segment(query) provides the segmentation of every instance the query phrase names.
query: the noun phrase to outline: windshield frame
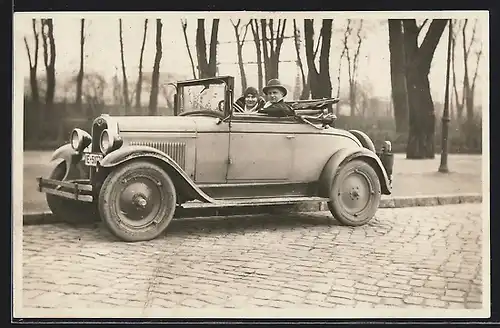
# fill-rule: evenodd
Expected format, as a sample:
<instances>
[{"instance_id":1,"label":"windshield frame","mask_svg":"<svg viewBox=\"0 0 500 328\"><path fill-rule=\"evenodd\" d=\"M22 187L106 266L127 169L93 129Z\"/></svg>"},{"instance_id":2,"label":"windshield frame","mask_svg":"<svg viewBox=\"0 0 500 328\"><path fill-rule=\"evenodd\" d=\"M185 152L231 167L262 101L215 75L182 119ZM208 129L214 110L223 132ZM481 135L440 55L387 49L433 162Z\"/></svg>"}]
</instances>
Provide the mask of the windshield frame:
<instances>
[{"instance_id":1,"label":"windshield frame","mask_svg":"<svg viewBox=\"0 0 500 328\"><path fill-rule=\"evenodd\" d=\"M225 117L226 117L232 114L232 110L234 78L230 76L221 76L219 77L214 77L202 79L198 79L183 81L178 82L176 86L175 102L174 111L174 116L179 116L180 112L181 102L181 96L186 87L199 86L224 85L224 108L223 113ZM216 108L207 110L208 111L216 111ZM191 111L184 111L181 113L188 113Z\"/></svg>"}]
</instances>

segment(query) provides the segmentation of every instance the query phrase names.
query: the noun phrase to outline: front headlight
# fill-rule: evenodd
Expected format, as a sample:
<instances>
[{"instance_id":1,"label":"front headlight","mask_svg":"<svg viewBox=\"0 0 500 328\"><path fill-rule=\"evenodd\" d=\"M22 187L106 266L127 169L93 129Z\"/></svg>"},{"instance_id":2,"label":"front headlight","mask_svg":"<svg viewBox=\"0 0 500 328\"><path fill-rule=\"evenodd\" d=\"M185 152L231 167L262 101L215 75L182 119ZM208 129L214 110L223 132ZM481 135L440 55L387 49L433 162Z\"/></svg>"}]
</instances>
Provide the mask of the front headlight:
<instances>
[{"instance_id":1,"label":"front headlight","mask_svg":"<svg viewBox=\"0 0 500 328\"><path fill-rule=\"evenodd\" d=\"M109 133L107 129L106 129L102 131L100 138L100 148L102 153L106 153L112 148L113 144L113 138L111 138Z\"/></svg>"},{"instance_id":2,"label":"front headlight","mask_svg":"<svg viewBox=\"0 0 500 328\"><path fill-rule=\"evenodd\" d=\"M106 154L122 146L122 140L120 136L107 129L106 129L101 132L99 143L101 152L104 154Z\"/></svg>"},{"instance_id":3,"label":"front headlight","mask_svg":"<svg viewBox=\"0 0 500 328\"><path fill-rule=\"evenodd\" d=\"M73 149L76 151L80 152L91 143L91 137L86 131L76 128L72 131L70 138L70 143Z\"/></svg>"}]
</instances>

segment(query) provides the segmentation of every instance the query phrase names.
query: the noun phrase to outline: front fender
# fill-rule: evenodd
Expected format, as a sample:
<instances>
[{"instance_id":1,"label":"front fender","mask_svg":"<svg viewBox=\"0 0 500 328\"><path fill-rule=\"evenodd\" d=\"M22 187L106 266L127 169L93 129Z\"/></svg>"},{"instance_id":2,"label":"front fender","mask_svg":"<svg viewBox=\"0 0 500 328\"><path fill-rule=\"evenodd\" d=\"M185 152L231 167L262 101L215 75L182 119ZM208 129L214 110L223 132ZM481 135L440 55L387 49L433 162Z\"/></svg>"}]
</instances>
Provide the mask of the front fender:
<instances>
[{"instance_id":1,"label":"front fender","mask_svg":"<svg viewBox=\"0 0 500 328\"><path fill-rule=\"evenodd\" d=\"M120 165L132 160L142 158L152 160L159 164L166 172L170 174L177 188L181 188L183 192L187 193L192 198L200 200L204 202L215 203L215 200L202 191L182 168L167 154L155 148L147 146L136 145L122 147L117 150L112 152L105 156L99 164L99 167L110 168Z\"/></svg>"},{"instance_id":2,"label":"front fender","mask_svg":"<svg viewBox=\"0 0 500 328\"><path fill-rule=\"evenodd\" d=\"M334 153L327 162L320 176L319 183L319 187L318 191L320 196L325 197L329 197L330 190L339 168L344 164L354 159L360 159L365 161L373 167L377 174L381 183L381 188L382 194L389 195L391 194L392 188L391 182L387 173L380 159L377 154L366 148L343 148Z\"/></svg>"},{"instance_id":3,"label":"front fender","mask_svg":"<svg viewBox=\"0 0 500 328\"><path fill-rule=\"evenodd\" d=\"M373 142L367 134L361 131L357 130L349 130L349 132L355 136L360 142L363 146L364 147L370 150L375 153L376 151L376 149Z\"/></svg>"},{"instance_id":4,"label":"front fender","mask_svg":"<svg viewBox=\"0 0 500 328\"><path fill-rule=\"evenodd\" d=\"M78 167L78 165L82 158L82 154L74 150L69 143L60 147L54 151L51 157L51 162L55 162L55 167L63 161L65 162L66 171L63 181L67 179L70 174L73 176L74 171L73 170ZM80 178L83 172L80 172L81 168L79 168L75 172L75 177Z\"/></svg>"}]
</instances>

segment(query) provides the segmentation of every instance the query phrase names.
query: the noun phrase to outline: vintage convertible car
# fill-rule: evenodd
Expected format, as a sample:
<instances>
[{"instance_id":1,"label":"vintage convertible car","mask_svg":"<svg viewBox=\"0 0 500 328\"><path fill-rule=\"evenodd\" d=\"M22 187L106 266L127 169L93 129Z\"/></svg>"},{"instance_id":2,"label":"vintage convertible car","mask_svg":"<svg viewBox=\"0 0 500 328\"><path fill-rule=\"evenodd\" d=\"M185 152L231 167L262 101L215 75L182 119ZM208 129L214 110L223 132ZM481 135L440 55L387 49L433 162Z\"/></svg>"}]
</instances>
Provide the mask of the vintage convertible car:
<instances>
[{"instance_id":1,"label":"vintage convertible car","mask_svg":"<svg viewBox=\"0 0 500 328\"><path fill-rule=\"evenodd\" d=\"M230 75L213 78L184 81L175 84L174 116L111 116L103 114L95 119L90 133L77 128L72 131L69 143L56 150L52 157L54 168L49 178L38 178L39 191L45 192L48 205L54 214L61 217L82 218L91 216L102 219L113 234L123 241L137 241L154 239L165 230L179 207L290 204L311 201L326 201L334 218L346 225L357 226L367 223L376 213L382 194L390 194L393 158L388 140L378 152L369 137L361 131L350 131L334 128L335 116L326 112L325 107L339 99L325 99L288 102L296 114L286 117L270 117L264 114L248 114L235 111L233 90L234 80Z\"/></svg>"}]
</instances>

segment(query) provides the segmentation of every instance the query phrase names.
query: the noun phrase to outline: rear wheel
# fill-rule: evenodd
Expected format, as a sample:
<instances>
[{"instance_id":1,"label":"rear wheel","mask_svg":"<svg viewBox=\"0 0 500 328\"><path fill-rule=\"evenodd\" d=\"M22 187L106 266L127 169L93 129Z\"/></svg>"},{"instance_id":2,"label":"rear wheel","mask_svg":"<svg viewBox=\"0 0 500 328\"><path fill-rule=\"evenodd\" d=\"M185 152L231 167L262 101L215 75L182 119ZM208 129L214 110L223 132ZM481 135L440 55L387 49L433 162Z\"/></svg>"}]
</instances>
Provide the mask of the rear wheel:
<instances>
[{"instance_id":1,"label":"rear wheel","mask_svg":"<svg viewBox=\"0 0 500 328\"><path fill-rule=\"evenodd\" d=\"M339 170L333 182L330 193L330 199L328 206L333 216L340 222L345 225L354 226L359 226L365 224L373 218L379 206L381 197L381 187L379 179L374 169L367 163L361 160L352 160L339 168Z\"/></svg>"},{"instance_id":2,"label":"rear wheel","mask_svg":"<svg viewBox=\"0 0 500 328\"><path fill-rule=\"evenodd\" d=\"M176 207L176 193L174 184L168 174L158 166L146 161L134 161L123 165L112 171L103 182L99 196L99 211L103 220L113 234L122 240L130 242L150 240L156 238L166 229L173 217Z\"/></svg>"},{"instance_id":3,"label":"rear wheel","mask_svg":"<svg viewBox=\"0 0 500 328\"><path fill-rule=\"evenodd\" d=\"M64 198L46 193L46 200L49 207L53 214L65 222L74 223L84 223L95 222L99 220L99 216L96 204L94 203L85 202ZM66 165L64 161L54 168L49 177L50 179L59 180L63 180L66 170Z\"/></svg>"}]
</instances>

